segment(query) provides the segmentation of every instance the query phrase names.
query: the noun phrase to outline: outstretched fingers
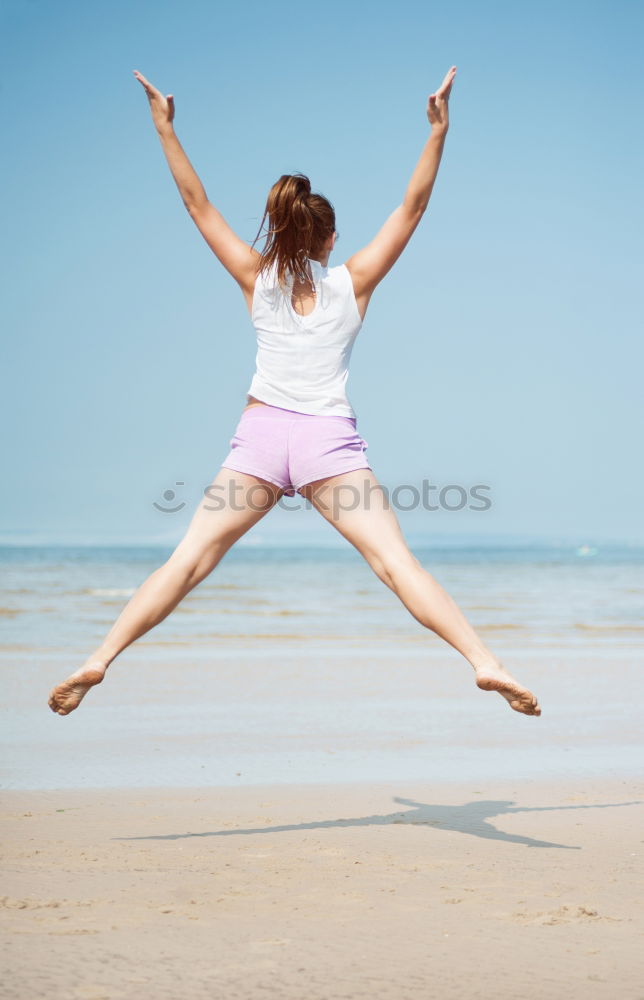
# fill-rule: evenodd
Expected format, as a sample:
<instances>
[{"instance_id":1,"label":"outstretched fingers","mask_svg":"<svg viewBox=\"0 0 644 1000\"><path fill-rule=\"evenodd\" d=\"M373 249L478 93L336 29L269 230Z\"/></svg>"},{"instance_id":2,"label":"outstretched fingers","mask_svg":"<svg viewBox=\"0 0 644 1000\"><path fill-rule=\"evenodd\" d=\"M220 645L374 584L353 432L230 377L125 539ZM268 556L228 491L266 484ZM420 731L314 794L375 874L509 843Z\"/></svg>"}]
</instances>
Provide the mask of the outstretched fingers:
<instances>
[{"instance_id":1,"label":"outstretched fingers","mask_svg":"<svg viewBox=\"0 0 644 1000\"><path fill-rule=\"evenodd\" d=\"M133 72L136 78L139 80L146 91L149 98L157 93L160 97L160 92L138 71L134 70Z\"/></svg>"},{"instance_id":2,"label":"outstretched fingers","mask_svg":"<svg viewBox=\"0 0 644 1000\"><path fill-rule=\"evenodd\" d=\"M456 71L456 67L452 66L445 76L442 83L433 96L442 99L447 99L449 96Z\"/></svg>"}]
</instances>

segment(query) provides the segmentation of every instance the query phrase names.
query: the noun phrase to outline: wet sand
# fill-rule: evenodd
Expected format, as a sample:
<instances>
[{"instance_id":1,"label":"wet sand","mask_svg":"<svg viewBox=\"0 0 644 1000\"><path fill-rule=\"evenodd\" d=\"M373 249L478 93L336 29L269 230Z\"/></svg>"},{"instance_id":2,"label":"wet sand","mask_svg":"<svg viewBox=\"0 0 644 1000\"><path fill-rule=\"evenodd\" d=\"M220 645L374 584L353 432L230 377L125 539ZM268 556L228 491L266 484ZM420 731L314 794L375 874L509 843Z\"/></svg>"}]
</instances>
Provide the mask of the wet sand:
<instances>
[{"instance_id":1,"label":"wet sand","mask_svg":"<svg viewBox=\"0 0 644 1000\"><path fill-rule=\"evenodd\" d=\"M297 1000L444 998L634 1000L644 997L644 924L642 920L644 828L644 779L601 779L387 783L226 787L28 790L4 792L2 812L5 998L164 998L252 1000L263 996Z\"/></svg>"}]
</instances>

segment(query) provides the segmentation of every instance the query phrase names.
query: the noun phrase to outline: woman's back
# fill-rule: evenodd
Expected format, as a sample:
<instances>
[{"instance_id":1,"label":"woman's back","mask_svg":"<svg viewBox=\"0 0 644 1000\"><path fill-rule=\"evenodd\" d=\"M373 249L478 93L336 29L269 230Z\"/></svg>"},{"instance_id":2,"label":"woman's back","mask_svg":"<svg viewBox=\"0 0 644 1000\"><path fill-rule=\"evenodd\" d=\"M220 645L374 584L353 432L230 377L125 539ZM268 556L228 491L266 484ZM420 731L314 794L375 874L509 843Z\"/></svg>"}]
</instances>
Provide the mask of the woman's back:
<instances>
[{"instance_id":1,"label":"woman's back","mask_svg":"<svg viewBox=\"0 0 644 1000\"><path fill-rule=\"evenodd\" d=\"M345 264L329 267L307 257L316 291L314 307L304 315L295 310L292 300L293 278L289 276L283 289L278 283L275 267L257 275L252 303L251 317L257 336L256 370L248 392L254 398L276 406L305 413L355 417L355 412L347 396L346 389L352 347L362 323L355 296L351 275Z\"/></svg>"}]
</instances>

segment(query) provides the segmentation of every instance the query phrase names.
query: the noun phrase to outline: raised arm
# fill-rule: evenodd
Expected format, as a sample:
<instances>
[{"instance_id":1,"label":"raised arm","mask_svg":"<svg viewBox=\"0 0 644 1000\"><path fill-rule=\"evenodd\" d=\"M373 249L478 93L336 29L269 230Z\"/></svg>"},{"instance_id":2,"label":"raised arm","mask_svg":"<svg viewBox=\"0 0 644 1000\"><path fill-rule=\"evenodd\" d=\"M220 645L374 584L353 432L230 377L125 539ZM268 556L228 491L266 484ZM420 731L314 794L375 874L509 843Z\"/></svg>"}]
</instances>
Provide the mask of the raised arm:
<instances>
[{"instance_id":1,"label":"raised arm","mask_svg":"<svg viewBox=\"0 0 644 1000\"><path fill-rule=\"evenodd\" d=\"M231 228L220 213L209 201L205 190L183 149L174 131L174 100L172 94L165 97L137 71L133 73L145 89L149 102L153 121L169 166L186 208L205 240L223 265L240 285L248 301L252 296L260 254L244 242Z\"/></svg>"},{"instance_id":2,"label":"raised arm","mask_svg":"<svg viewBox=\"0 0 644 1000\"><path fill-rule=\"evenodd\" d=\"M402 203L392 213L372 241L345 262L351 274L357 301L363 316L373 290L392 267L403 251L426 210L438 170L449 124L448 115L448 101L456 69L452 66L437 91L428 97L427 116L432 129L410 180Z\"/></svg>"}]
</instances>

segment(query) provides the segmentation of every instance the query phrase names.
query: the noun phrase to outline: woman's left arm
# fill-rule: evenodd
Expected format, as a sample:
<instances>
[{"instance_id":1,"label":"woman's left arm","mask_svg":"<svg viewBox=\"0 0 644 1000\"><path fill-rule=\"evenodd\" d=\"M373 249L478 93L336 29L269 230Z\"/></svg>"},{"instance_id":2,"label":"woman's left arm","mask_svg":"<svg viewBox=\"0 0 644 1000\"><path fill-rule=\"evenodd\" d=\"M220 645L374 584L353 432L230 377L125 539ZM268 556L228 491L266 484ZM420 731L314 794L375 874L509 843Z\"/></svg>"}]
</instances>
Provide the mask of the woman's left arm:
<instances>
[{"instance_id":1,"label":"woman's left arm","mask_svg":"<svg viewBox=\"0 0 644 1000\"><path fill-rule=\"evenodd\" d=\"M145 89L150 105L151 114L169 167L187 211L208 244L223 265L239 284L248 301L252 295L260 255L237 235L228 224L222 215L208 199L205 189L182 147L173 127L174 111L174 100L171 94L166 97L137 71L133 73Z\"/></svg>"}]
</instances>

